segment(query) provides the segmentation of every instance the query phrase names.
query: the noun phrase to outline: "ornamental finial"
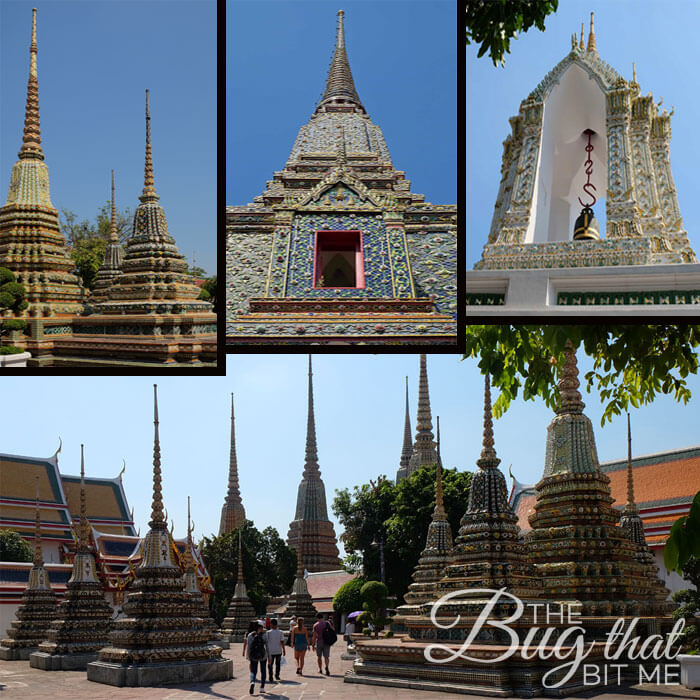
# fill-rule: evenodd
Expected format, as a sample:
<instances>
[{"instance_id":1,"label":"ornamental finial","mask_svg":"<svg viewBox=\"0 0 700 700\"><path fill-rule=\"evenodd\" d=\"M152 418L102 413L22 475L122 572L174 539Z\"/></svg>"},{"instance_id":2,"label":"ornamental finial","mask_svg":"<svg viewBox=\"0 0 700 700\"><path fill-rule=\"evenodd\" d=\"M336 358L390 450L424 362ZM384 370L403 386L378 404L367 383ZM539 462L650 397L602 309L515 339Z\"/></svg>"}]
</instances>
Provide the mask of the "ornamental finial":
<instances>
[{"instance_id":1,"label":"ornamental finial","mask_svg":"<svg viewBox=\"0 0 700 700\"><path fill-rule=\"evenodd\" d=\"M81 463L80 502L80 517L78 531L78 536L77 551L82 552L87 551L88 545L88 523L86 511L85 475L84 464L84 445L81 443Z\"/></svg>"},{"instance_id":2,"label":"ornamental finial","mask_svg":"<svg viewBox=\"0 0 700 700\"><path fill-rule=\"evenodd\" d=\"M112 168L111 175L111 190L112 194L111 203L111 210L110 233L110 240L113 244L118 242L116 219L115 192L114 175L114 171Z\"/></svg>"},{"instance_id":3,"label":"ornamental finial","mask_svg":"<svg viewBox=\"0 0 700 700\"><path fill-rule=\"evenodd\" d=\"M183 568L185 573L190 573L194 572L194 560L192 556L192 530L190 512L190 497L188 494L187 501L187 537L185 549L183 557L184 561L184 565Z\"/></svg>"},{"instance_id":4,"label":"ornamental finial","mask_svg":"<svg viewBox=\"0 0 700 700\"><path fill-rule=\"evenodd\" d=\"M633 82L637 84L636 67L634 61L632 64L633 72Z\"/></svg>"},{"instance_id":5,"label":"ornamental finial","mask_svg":"<svg viewBox=\"0 0 700 700\"><path fill-rule=\"evenodd\" d=\"M237 577L237 583L244 583L243 570L242 542L242 528L239 528L238 533L238 554Z\"/></svg>"},{"instance_id":6,"label":"ornamental finial","mask_svg":"<svg viewBox=\"0 0 700 700\"><path fill-rule=\"evenodd\" d=\"M338 18L336 48L344 48L345 44L344 31L344 10L339 10L337 14Z\"/></svg>"},{"instance_id":7,"label":"ornamental finial","mask_svg":"<svg viewBox=\"0 0 700 700\"><path fill-rule=\"evenodd\" d=\"M487 372L484 379L484 415L483 444L480 457L476 462L477 466L482 469L489 468L496 468L500 464L500 460L497 456L494 446L493 426L490 387L490 376Z\"/></svg>"},{"instance_id":8,"label":"ornamental finial","mask_svg":"<svg viewBox=\"0 0 700 700\"><path fill-rule=\"evenodd\" d=\"M20 159L33 159L44 160L41 144L38 93L37 48L36 23L36 8L32 8L32 31L30 47L30 68L27 89L23 138L23 142L18 155Z\"/></svg>"},{"instance_id":9,"label":"ornamental finial","mask_svg":"<svg viewBox=\"0 0 700 700\"><path fill-rule=\"evenodd\" d=\"M35 567L39 567L43 566L43 562L41 542L41 532L40 530L41 526L39 502L39 477L37 474L36 479L36 492L35 515L34 555L33 563Z\"/></svg>"},{"instance_id":10,"label":"ornamental finial","mask_svg":"<svg viewBox=\"0 0 700 700\"><path fill-rule=\"evenodd\" d=\"M438 415L436 419L437 445L437 454L438 458L436 466L436 500L433 515L434 520L438 516L445 516L443 496L442 468L440 454L440 420Z\"/></svg>"},{"instance_id":11,"label":"ornamental finial","mask_svg":"<svg viewBox=\"0 0 700 700\"><path fill-rule=\"evenodd\" d=\"M636 510L634 495L634 489L631 450L631 439L630 416L628 411L627 416L628 450L627 471L627 510Z\"/></svg>"},{"instance_id":12,"label":"ornamental finial","mask_svg":"<svg viewBox=\"0 0 700 700\"><path fill-rule=\"evenodd\" d=\"M596 45L595 35L594 30L594 12L590 12L590 29L589 33L587 51L590 52L597 52Z\"/></svg>"},{"instance_id":13,"label":"ornamental finial","mask_svg":"<svg viewBox=\"0 0 700 700\"><path fill-rule=\"evenodd\" d=\"M580 39L579 43L579 47L581 50L585 50L584 35L584 22L582 22L581 25Z\"/></svg>"},{"instance_id":14,"label":"ornamental finial","mask_svg":"<svg viewBox=\"0 0 700 700\"><path fill-rule=\"evenodd\" d=\"M145 159L144 182L144 186L142 194L139 198L142 202L155 200L159 199L154 186L154 179L151 147L150 114L149 89L146 89L146 110L145 114L146 122L146 144Z\"/></svg>"},{"instance_id":15,"label":"ornamental finial","mask_svg":"<svg viewBox=\"0 0 700 700\"><path fill-rule=\"evenodd\" d=\"M312 473L319 475L317 446L314 409L313 392L312 357L310 353L308 356L308 405L307 420L306 453L305 458L304 477Z\"/></svg>"},{"instance_id":16,"label":"ornamental finial","mask_svg":"<svg viewBox=\"0 0 700 700\"><path fill-rule=\"evenodd\" d=\"M149 524L151 528L163 529L167 529L167 523L164 518L161 485L161 462L159 438L159 425L157 395L157 384L154 384L154 438L153 461L153 495L151 520Z\"/></svg>"},{"instance_id":17,"label":"ornamental finial","mask_svg":"<svg viewBox=\"0 0 700 700\"><path fill-rule=\"evenodd\" d=\"M576 354L573 345L568 338L565 345L565 359L561 378L558 382L560 397L559 407L556 411L557 414L573 413L578 414L582 413L585 406L578 390L579 384Z\"/></svg>"}]
</instances>

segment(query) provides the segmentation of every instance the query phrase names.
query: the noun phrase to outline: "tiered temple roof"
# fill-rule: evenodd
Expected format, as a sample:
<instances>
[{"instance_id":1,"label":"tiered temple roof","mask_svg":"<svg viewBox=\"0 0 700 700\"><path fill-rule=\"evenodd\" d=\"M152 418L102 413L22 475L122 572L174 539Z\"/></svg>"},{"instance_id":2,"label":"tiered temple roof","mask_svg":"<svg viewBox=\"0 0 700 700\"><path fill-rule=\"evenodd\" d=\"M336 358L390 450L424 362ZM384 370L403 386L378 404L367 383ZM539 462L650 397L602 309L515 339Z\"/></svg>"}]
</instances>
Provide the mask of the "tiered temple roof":
<instances>
[{"instance_id":1,"label":"tiered temple roof","mask_svg":"<svg viewBox=\"0 0 700 700\"><path fill-rule=\"evenodd\" d=\"M13 166L7 202L0 210L0 265L13 271L17 281L25 286L30 304L26 314L33 316L50 316L56 314L75 314L81 311L84 292L65 244L65 239L60 231L58 215L50 200L48 167L45 163L41 142L38 93L36 9L33 9L30 51L30 64L23 138L18 160Z\"/></svg>"},{"instance_id":2,"label":"tiered temple roof","mask_svg":"<svg viewBox=\"0 0 700 700\"><path fill-rule=\"evenodd\" d=\"M95 659L100 648L107 645L108 635L111 628L113 610L104 597L103 586L98 577L93 553L89 550L89 525L87 517L83 446L81 446L80 520L77 529L77 550L73 562L72 576L68 582L65 597L59 605L56 614L47 631L45 639L30 657L30 666L47 670L84 670L88 662Z\"/></svg>"},{"instance_id":3,"label":"tiered temple roof","mask_svg":"<svg viewBox=\"0 0 700 700\"><path fill-rule=\"evenodd\" d=\"M112 170L112 187L110 233L109 240L106 246L102 264L96 273L90 298L90 302L104 301L109 298L109 288L113 282L121 273L121 268L123 257L123 253L117 233L114 177L114 170Z\"/></svg>"},{"instance_id":4,"label":"tiered temple roof","mask_svg":"<svg viewBox=\"0 0 700 700\"><path fill-rule=\"evenodd\" d=\"M39 502L39 479L37 475L36 481L35 516L34 559L29 575L29 583L22 596L22 602L6 638L0 642L0 659L5 660L28 659L31 653L37 650L38 646L45 638L47 630L56 612L56 597L51 587L42 556Z\"/></svg>"},{"instance_id":5,"label":"tiered temple roof","mask_svg":"<svg viewBox=\"0 0 700 700\"><path fill-rule=\"evenodd\" d=\"M295 550L301 567L311 572L335 570L342 568L333 525L328 518L325 489L319 469L315 426L311 355L309 355L308 384L308 407L305 463L302 480L298 489L295 517L290 525L286 543Z\"/></svg>"},{"instance_id":6,"label":"tiered temple roof","mask_svg":"<svg viewBox=\"0 0 700 700\"><path fill-rule=\"evenodd\" d=\"M236 530L244 524L246 516L240 492L235 439L234 399L232 393L231 398L231 419L230 442L230 452L228 482L228 489L224 504L222 508L219 532L219 535Z\"/></svg>"},{"instance_id":7,"label":"tiered temple roof","mask_svg":"<svg viewBox=\"0 0 700 700\"><path fill-rule=\"evenodd\" d=\"M143 543L143 558L135 573L135 578L123 606L125 617L116 620L110 638L110 645L100 650L98 660L87 665L88 680L119 686L145 686L187 681L208 680L228 680L232 674L232 662L221 658L221 648L207 643L210 634L202 619L193 615L190 594L185 591L182 570L177 562L163 512L157 394L154 384L153 502L149 530Z\"/></svg>"}]
</instances>

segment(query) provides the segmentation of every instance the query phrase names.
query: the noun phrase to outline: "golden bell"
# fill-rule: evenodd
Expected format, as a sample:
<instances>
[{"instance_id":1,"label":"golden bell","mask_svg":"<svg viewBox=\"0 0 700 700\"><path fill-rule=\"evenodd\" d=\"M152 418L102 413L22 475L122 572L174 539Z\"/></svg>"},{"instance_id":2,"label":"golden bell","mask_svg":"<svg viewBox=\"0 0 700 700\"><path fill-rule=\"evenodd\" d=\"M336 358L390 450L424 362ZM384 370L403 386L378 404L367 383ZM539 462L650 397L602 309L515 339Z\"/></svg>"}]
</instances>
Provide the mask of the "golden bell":
<instances>
[{"instance_id":1,"label":"golden bell","mask_svg":"<svg viewBox=\"0 0 700 700\"><path fill-rule=\"evenodd\" d=\"M599 226L591 207L586 206L582 210L575 223L573 237L574 240L600 240Z\"/></svg>"}]
</instances>

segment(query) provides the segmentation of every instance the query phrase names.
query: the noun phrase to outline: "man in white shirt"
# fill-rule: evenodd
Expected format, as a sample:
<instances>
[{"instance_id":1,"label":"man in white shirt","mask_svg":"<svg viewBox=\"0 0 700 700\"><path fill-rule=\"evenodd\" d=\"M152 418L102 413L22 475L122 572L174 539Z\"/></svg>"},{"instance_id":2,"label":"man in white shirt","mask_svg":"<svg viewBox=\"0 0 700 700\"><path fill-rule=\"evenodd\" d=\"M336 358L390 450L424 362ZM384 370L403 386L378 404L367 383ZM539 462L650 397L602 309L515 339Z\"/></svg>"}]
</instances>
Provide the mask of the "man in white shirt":
<instances>
[{"instance_id":1,"label":"man in white shirt","mask_svg":"<svg viewBox=\"0 0 700 700\"><path fill-rule=\"evenodd\" d=\"M269 652L268 661L269 679L272 680L273 676L273 662L275 666L275 679L280 681L280 673L281 659L282 655L286 656L284 637L284 633L278 629L278 620L274 618L270 621L271 627L265 634L267 640L267 644Z\"/></svg>"}]
</instances>

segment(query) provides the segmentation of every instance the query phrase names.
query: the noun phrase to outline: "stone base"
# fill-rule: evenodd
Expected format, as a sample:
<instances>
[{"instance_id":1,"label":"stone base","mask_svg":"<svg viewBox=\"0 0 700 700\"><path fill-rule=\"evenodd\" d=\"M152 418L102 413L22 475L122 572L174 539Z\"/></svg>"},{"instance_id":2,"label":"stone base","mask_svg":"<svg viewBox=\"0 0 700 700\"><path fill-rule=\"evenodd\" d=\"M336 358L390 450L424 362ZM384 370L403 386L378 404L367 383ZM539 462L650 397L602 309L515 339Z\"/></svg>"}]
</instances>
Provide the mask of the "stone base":
<instances>
[{"instance_id":1,"label":"stone base","mask_svg":"<svg viewBox=\"0 0 700 700\"><path fill-rule=\"evenodd\" d=\"M48 671L69 671L86 670L87 664L96 660L98 655L97 652L89 653L61 654L50 654L39 651L34 651L29 657L30 667Z\"/></svg>"},{"instance_id":2,"label":"stone base","mask_svg":"<svg viewBox=\"0 0 700 700\"><path fill-rule=\"evenodd\" d=\"M233 661L229 659L217 659L195 662L180 662L156 664L128 665L99 661L95 661L87 665L87 678L91 681L121 687L140 687L173 684L205 682L213 682L232 679L233 675Z\"/></svg>"},{"instance_id":3,"label":"stone base","mask_svg":"<svg viewBox=\"0 0 700 700\"><path fill-rule=\"evenodd\" d=\"M10 355L0 355L0 368L9 367L27 367L27 361L31 358L31 354L28 352L19 353Z\"/></svg>"},{"instance_id":4,"label":"stone base","mask_svg":"<svg viewBox=\"0 0 700 700\"><path fill-rule=\"evenodd\" d=\"M212 639L209 643L217 646L223 649L230 649L230 642L228 636L222 638Z\"/></svg>"},{"instance_id":5,"label":"stone base","mask_svg":"<svg viewBox=\"0 0 700 700\"><path fill-rule=\"evenodd\" d=\"M37 651L39 647L27 647L13 648L0 646L0 660L10 661L19 660L28 660L31 654Z\"/></svg>"}]
</instances>

